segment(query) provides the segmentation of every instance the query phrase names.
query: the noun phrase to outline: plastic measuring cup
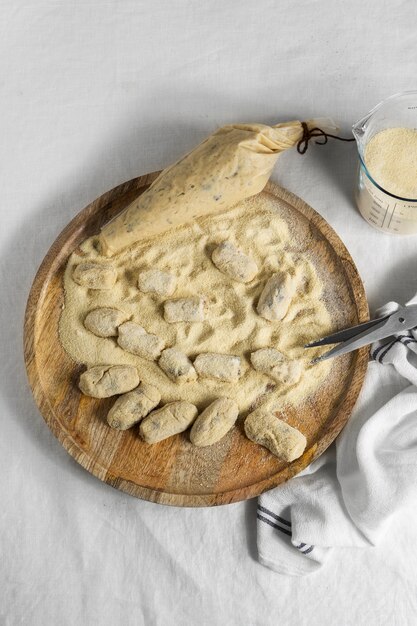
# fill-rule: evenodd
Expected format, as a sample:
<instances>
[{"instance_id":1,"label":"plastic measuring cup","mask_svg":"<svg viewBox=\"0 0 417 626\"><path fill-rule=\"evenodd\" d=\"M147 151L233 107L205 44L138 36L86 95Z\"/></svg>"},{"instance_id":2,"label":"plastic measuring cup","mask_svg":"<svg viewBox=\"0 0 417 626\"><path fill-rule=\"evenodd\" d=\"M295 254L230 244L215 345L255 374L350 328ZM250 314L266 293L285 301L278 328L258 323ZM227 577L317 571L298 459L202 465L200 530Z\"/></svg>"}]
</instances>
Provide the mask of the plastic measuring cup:
<instances>
[{"instance_id":1,"label":"plastic measuring cup","mask_svg":"<svg viewBox=\"0 0 417 626\"><path fill-rule=\"evenodd\" d=\"M406 91L392 96L381 102L375 107L363 118L353 125L352 130L357 143L359 156L358 178L355 190L355 197L360 213L369 224L382 231L394 234L410 234L417 233L417 198L406 198L394 195L385 190L370 174L365 163L365 149L368 142L376 133L389 128L408 128L417 129L417 91Z\"/></svg>"}]
</instances>

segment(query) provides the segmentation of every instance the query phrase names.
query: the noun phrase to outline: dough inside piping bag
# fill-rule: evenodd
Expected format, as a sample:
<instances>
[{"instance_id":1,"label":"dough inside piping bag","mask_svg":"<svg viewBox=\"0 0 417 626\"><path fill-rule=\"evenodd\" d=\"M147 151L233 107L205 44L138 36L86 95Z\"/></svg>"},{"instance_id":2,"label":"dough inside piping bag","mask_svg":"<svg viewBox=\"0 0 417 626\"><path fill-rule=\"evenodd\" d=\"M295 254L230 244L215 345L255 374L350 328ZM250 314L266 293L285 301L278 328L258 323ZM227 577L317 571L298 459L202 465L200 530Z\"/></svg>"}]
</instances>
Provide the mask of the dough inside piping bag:
<instances>
[{"instance_id":1,"label":"dough inside piping bag","mask_svg":"<svg viewBox=\"0 0 417 626\"><path fill-rule=\"evenodd\" d=\"M222 127L207 138L187 155L163 171L147 190L135 200L119 215L103 227L99 239L100 252L107 256L112 256L137 241L165 232L174 226L190 222L199 217L220 213L242 200L258 193L264 188L280 153L296 145L303 136L302 122L293 121L270 126L259 124L235 124ZM331 133L335 128L333 121L326 119L306 121L309 129L319 125L321 129Z\"/></svg>"}]
</instances>

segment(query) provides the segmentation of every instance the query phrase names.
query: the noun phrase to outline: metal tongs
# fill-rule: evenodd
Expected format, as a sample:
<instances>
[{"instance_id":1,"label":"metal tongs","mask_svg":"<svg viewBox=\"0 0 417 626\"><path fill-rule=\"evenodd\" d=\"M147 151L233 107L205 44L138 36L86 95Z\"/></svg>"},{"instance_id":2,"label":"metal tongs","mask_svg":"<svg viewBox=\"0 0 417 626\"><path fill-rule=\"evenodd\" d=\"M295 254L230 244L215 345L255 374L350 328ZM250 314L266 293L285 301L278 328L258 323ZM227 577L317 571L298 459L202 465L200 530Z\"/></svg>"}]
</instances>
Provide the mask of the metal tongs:
<instances>
[{"instance_id":1,"label":"metal tongs","mask_svg":"<svg viewBox=\"0 0 417 626\"><path fill-rule=\"evenodd\" d=\"M313 359L312 363L319 362L335 356L339 356L360 348L374 342L417 327L417 304L399 307L396 311L386 316L363 323L335 333L319 340L311 342L304 347L307 348L317 347L332 344L339 344L327 352L317 358Z\"/></svg>"}]
</instances>

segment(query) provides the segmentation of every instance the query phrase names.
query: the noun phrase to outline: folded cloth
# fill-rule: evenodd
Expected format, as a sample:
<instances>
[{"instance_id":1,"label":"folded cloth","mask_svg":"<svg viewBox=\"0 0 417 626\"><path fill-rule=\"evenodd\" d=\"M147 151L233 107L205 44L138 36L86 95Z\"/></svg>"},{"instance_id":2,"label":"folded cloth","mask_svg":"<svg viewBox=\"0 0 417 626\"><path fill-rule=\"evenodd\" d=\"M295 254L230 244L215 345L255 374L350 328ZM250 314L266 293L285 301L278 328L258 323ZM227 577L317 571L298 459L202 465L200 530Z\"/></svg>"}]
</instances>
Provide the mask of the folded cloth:
<instances>
[{"instance_id":1,"label":"folded cloth","mask_svg":"<svg viewBox=\"0 0 417 626\"><path fill-rule=\"evenodd\" d=\"M353 414L334 445L300 474L286 483L259 496L257 512L257 538L259 561L264 565L280 573L298 576L310 573L321 567L331 552L339 547L363 547L377 544L395 515L402 514L415 498L415 486L417 479L417 328L371 345L371 360L366 380ZM395 384L388 388L392 396L381 403L381 381L395 374L379 365L392 365L408 385L399 392L392 394ZM376 312L377 317L393 312L400 306L393 301ZM406 304L417 304L417 297Z\"/></svg>"}]
</instances>

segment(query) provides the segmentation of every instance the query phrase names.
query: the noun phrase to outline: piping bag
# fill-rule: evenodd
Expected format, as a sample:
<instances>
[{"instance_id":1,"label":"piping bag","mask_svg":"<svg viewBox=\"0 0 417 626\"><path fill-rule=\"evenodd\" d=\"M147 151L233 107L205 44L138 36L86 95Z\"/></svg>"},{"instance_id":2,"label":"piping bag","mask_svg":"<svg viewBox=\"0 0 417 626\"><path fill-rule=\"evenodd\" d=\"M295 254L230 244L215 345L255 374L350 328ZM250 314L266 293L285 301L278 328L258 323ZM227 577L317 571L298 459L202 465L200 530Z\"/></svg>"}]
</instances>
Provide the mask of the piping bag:
<instances>
[{"instance_id":1,"label":"piping bag","mask_svg":"<svg viewBox=\"0 0 417 626\"><path fill-rule=\"evenodd\" d=\"M188 154L172 165L162 171L149 188L136 199L122 212L102 228L98 243L101 254L110 257L138 241L163 233L173 227L207 215L220 213L244 199L259 193L266 185L277 159L282 152L298 144L308 131L320 130L322 135L338 129L330 118L320 118L304 122L292 121L270 126L259 124L233 124L219 128Z\"/></svg>"}]
</instances>

